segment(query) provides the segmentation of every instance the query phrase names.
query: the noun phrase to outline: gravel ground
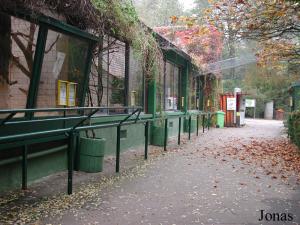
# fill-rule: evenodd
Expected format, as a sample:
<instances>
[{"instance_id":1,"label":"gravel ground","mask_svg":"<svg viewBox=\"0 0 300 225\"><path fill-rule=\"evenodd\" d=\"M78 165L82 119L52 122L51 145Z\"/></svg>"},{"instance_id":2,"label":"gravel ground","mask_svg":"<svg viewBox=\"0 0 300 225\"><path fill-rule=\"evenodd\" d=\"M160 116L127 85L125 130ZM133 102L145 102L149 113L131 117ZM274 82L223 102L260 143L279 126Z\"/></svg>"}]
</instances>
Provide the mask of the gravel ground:
<instances>
[{"instance_id":1,"label":"gravel ground","mask_svg":"<svg viewBox=\"0 0 300 225\"><path fill-rule=\"evenodd\" d=\"M161 148L151 147L150 159L146 162L141 159L141 151L131 151L124 154L122 164L123 172L119 175L113 175L113 158L106 159L107 169L102 174L88 175L81 173L75 173L75 193L72 197L61 194L53 197L53 194L65 189L65 185L60 184L65 177L64 173L50 177L32 186L30 192L17 198L20 203L14 200L10 204L18 207L12 209L17 213L7 216L15 223L29 224L30 220L36 222L33 224L93 224L114 225L161 224L165 225L218 224L300 224L300 190L298 173L294 171L283 171L285 179L276 179L259 166L246 158L232 157L228 151L233 148L239 153L244 146L254 143L265 142L264 146L278 145L276 141L286 141L282 122L259 120L246 120L247 125L242 128L234 128L214 129L197 137L193 136L192 141L188 142L184 136L182 146L176 146L176 139L171 141L167 153L163 153ZM259 221L261 210L270 214L278 213L284 220L284 214L292 216L293 220L288 222L280 221ZM48 188L49 182L56 184ZM260 149L260 151L268 151L268 149ZM47 199L41 196L47 195Z\"/></svg>"}]
</instances>

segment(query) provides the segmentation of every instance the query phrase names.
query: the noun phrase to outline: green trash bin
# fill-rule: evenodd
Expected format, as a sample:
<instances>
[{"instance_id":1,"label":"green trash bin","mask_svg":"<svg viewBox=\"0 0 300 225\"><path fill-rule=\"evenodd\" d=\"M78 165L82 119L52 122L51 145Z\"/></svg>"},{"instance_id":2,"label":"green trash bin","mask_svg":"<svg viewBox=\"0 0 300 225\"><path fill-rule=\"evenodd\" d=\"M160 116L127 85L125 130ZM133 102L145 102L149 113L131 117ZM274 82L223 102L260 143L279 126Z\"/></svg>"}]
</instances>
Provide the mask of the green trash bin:
<instances>
[{"instance_id":1,"label":"green trash bin","mask_svg":"<svg viewBox=\"0 0 300 225\"><path fill-rule=\"evenodd\" d=\"M154 125L152 128L152 135L151 144L155 146L164 146L165 129L163 125Z\"/></svg>"},{"instance_id":2,"label":"green trash bin","mask_svg":"<svg viewBox=\"0 0 300 225\"><path fill-rule=\"evenodd\" d=\"M80 140L80 149L79 147L80 152L79 165L79 170L82 171L90 173L94 173L101 172L103 169L103 164L105 152L106 139L102 138L89 138L81 137Z\"/></svg>"},{"instance_id":3,"label":"green trash bin","mask_svg":"<svg viewBox=\"0 0 300 225\"><path fill-rule=\"evenodd\" d=\"M217 120L217 124L216 124L218 128L224 128L225 120L225 113L222 111L217 111L216 114Z\"/></svg>"},{"instance_id":4,"label":"green trash bin","mask_svg":"<svg viewBox=\"0 0 300 225\"><path fill-rule=\"evenodd\" d=\"M195 119L192 115L191 122L191 133L195 133L197 129L197 120L196 116ZM187 133L189 132L189 120L187 117L184 121L184 132Z\"/></svg>"}]
</instances>

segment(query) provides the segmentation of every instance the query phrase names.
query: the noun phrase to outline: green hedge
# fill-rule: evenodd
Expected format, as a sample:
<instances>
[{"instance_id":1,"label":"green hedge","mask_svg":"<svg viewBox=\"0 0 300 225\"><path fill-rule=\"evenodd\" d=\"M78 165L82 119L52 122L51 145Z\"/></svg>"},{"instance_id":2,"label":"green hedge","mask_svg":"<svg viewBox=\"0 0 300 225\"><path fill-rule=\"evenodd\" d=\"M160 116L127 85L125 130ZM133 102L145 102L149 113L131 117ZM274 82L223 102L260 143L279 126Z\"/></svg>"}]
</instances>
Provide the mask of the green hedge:
<instances>
[{"instance_id":1,"label":"green hedge","mask_svg":"<svg viewBox=\"0 0 300 225\"><path fill-rule=\"evenodd\" d=\"M292 113L291 113L289 117L288 124L288 133L291 140L300 148L300 111L296 111Z\"/></svg>"}]
</instances>

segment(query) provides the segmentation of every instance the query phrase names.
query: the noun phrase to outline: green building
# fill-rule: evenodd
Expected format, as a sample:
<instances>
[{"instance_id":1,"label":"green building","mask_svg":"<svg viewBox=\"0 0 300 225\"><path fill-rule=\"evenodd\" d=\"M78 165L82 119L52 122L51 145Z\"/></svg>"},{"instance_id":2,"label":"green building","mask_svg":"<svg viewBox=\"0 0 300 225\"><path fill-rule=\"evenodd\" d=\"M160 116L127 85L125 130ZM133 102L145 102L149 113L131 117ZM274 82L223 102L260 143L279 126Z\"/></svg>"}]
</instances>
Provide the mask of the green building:
<instances>
[{"instance_id":1,"label":"green building","mask_svg":"<svg viewBox=\"0 0 300 225\"><path fill-rule=\"evenodd\" d=\"M87 5L88 9L82 9L79 2L74 4L74 9L66 12L62 6L53 7L49 2L38 8L23 5L24 1L5 1L0 7L0 114L1 121L0 128L0 192L22 187L26 189L27 183L60 171L69 170L70 183L73 169L80 157L78 150L80 137L102 138L106 140L105 155L114 155L133 147L143 146L148 138L152 145L165 145L163 137L166 133L168 137L177 136L179 132L196 131L196 119L204 107L204 76L195 76L200 72L192 65L190 56L170 43L160 35L154 34L159 44L164 47L167 42L169 48L162 47L161 72L150 80L145 77L142 64L135 56L133 49L129 43L111 34L95 35L92 28L85 25L90 18L82 12L80 21L78 21L78 12L89 10L96 14L91 4ZM135 116L128 118L135 109L139 117ZM129 119L121 125L120 121ZM169 128L165 134L165 127Z\"/></svg>"}]
</instances>

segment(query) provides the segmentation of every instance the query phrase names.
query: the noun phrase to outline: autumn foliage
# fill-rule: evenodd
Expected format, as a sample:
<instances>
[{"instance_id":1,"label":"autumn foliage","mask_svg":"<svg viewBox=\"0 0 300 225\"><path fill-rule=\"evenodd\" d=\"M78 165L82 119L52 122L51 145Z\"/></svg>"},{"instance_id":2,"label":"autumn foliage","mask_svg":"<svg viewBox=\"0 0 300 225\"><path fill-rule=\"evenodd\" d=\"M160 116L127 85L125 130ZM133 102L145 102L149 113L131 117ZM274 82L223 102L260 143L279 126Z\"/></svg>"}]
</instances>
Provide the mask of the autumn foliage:
<instances>
[{"instance_id":1,"label":"autumn foliage","mask_svg":"<svg viewBox=\"0 0 300 225\"><path fill-rule=\"evenodd\" d=\"M291 143L286 139L253 139L252 141L246 142L243 140L235 142L235 144L230 146L226 146L224 150L211 153L213 154L215 159L220 159L223 163L228 161L228 157L237 160L241 161L243 165L254 165L258 168L261 168L264 172L265 175L269 176L273 179L280 179L284 182L289 182L288 178L296 173L297 179L297 183L300 184L300 158L299 149L295 145ZM260 172L253 171L254 178L259 179L261 175ZM240 169L245 169L245 167L241 165Z\"/></svg>"},{"instance_id":2,"label":"autumn foliage","mask_svg":"<svg viewBox=\"0 0 300 225\"><path fill-rule=\"evenodd\" d=\"M155 31L167 38L177 46L182 49L190 55L191 55L193 59L195 64L201 68L204 69L205 64L218 61L221 57L223 44L222 41L222 33L214 26L209 24L207 25L199 25L195 24L193 20L187 20L186 25L184 26L172 26L155 28ZM177 21L178 18L174 19L173 17L173 23Z\"/></svg>"},{"instance_id":3,"label":"autumn foliage","mask_svg":"<svg viewBox=\"0 0 300 225\"><path fill-rule=\"evenodd\" d=\"M222 0L218 1L213 1L211 9L206 10L205 17L217 26L221 30L234 37L236 40L249 39L258 41L260 45L260 51L256 52L261 63L267 64L271 61L282 61L282 60L295 63L300 63L300 46L299 42L300 28L300 4L296 1L274 0Z\"/></svg>"}]
</instances>

